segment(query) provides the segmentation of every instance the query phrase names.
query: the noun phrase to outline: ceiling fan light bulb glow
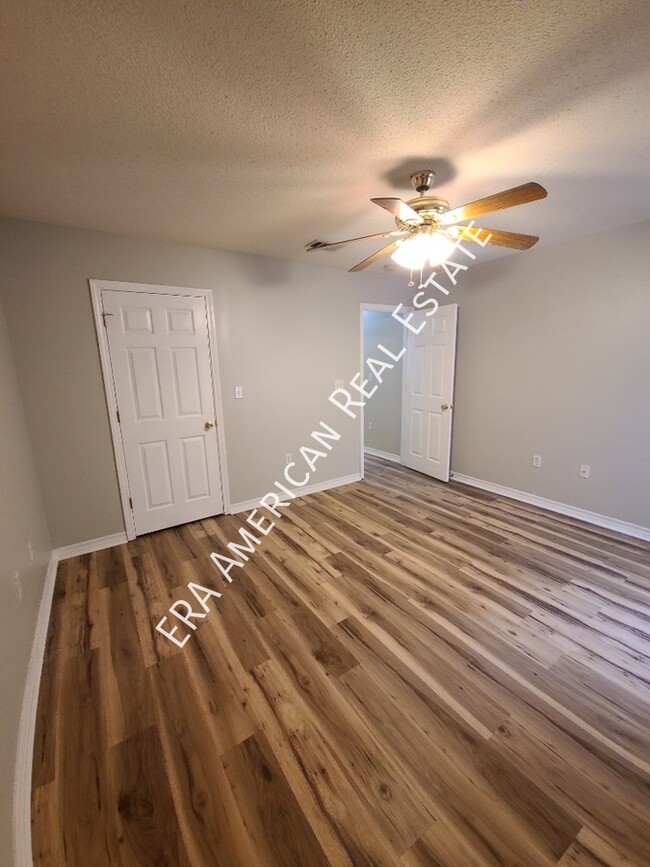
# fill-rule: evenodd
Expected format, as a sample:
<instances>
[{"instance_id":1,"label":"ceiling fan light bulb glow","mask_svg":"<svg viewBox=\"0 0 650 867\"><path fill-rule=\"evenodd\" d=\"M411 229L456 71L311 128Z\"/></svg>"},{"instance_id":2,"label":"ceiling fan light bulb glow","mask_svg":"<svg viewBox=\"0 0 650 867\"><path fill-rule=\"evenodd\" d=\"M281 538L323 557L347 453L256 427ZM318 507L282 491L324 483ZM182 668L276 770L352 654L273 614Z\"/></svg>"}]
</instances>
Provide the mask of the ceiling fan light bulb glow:
<instances>
[{"instance_id":1,"label":"ceiling fan light bulb glow","mask_svg":"<svg viewBox=\"0 0 650 867\"><path fill-rule=\"evenodd\" d=\"M455 247L455 243L443 234L422 232L404 240L393 253L391 257L396 263L406 268L416 270L424 267L428 261L432 267L441 263L449 256Z\"/></svg>"}]
</instances>

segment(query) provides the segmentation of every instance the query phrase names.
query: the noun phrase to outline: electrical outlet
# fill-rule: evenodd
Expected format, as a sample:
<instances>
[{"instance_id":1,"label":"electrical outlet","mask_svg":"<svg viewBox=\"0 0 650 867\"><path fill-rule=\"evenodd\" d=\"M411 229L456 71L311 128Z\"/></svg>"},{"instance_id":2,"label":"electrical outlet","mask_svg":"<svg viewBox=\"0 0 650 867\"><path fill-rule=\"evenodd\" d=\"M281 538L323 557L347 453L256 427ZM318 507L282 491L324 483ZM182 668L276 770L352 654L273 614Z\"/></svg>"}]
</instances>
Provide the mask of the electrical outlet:
<instances>
[{"instance_id":1,"label":"electrical outlet","mask_svg":"<svg viewBox=\"0 0 650 867\"><path fill-rule=\"evenodd\" d=\"M340 379L336 379L338 380L335 380L335 388L343 388L344 384L344 380Z\"/></svg>"},{"instance_id":2,"label":"electrical outlet","mask_svg":"<svg viewBox=\"0 0 650 867\"><path fill-rule=\"evenodd\" d=\"M539 455L534 455L532 461L532 466L536 468L541 468L542 462L542 457Z\"/></svg>"},{"instance_id":3,"label":"electrical outlet","mask_svg":"<svg viewBox=\"0 0 650 867\"><path fill-rule=\"evenodd\" d=\"M285 457L286 457L286 463L288 464L292 462L292 457L291 453L287 453Z\"/></svg>"},{"instance_id":4,"label":"electrical outlet","mask_svg":"<svg viewBox=\"0 0 650 867\"><path fill-rule=\"evenodd\" d=\"M23 595L23 589L19 571L17 570L14 575L14 580L15 582L17 595L19 600L22 601Z\"/></svg>"},{"instance_id":5,"label":"electrical outlet","mask_svg":"<svg viewBox=\"0 0 650 867\"><path fill-rule=\"evenodd\" d=\"M34 559L34 552L31 540L27 540L27 550L31 561L35 560Z\"/></svg>"},{"instance_id":6,"label":"electrical outlet","mask_svg":"<svg viewBox=\"0 0 650 867\"><path fill-rule=\"evenodd\" d=\"M590 473L590 465L581 464L579 468L579 479L589 479Z\"/></svg>"},{"instance_id":7,"label":"electrical outlet","mask_svg":"<svg viewBox=\"0 0 650 867\"><path fill-rule=\"evenodd\" d=\"M369 421L368 424L368 430L372 430L373 426L373 422L371 421Z\"/></svg>"}]
</instances>

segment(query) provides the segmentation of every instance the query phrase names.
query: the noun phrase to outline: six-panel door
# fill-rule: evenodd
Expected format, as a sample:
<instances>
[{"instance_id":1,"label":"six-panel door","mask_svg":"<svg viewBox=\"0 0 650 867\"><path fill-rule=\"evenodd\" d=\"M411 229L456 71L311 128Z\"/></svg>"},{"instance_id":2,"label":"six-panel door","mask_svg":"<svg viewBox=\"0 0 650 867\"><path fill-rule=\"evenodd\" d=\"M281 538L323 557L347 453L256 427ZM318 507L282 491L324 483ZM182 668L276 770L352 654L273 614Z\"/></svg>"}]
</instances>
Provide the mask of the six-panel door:
<instances>
[{"instance_id":1,"label":"six-panel door","mask_svg":"<svg viewBox=\"0 0 650 867\"><path fill-rule=\"evenodd\" d=\"M137 535L221 513L223 509L206 302L204 298L129 291L104 290L102 295L114 382L120 418L120 426Z\"/></svg>"},{"instance_id":2,"label":"six-panel door","mask_svg":"<svg viewBox=\"0 0 650 867\"><path fill-rule=\"evenodd\" d=\"M417 335L409 331L403 373L402 430L401 460L404 465L444 481L449 481L453 402L454 370L457 323L457 304L441 306L432 317L425 317L423 312L412 320L415 328L424 320L426 327Z\"/></svg>"}]
</instances>

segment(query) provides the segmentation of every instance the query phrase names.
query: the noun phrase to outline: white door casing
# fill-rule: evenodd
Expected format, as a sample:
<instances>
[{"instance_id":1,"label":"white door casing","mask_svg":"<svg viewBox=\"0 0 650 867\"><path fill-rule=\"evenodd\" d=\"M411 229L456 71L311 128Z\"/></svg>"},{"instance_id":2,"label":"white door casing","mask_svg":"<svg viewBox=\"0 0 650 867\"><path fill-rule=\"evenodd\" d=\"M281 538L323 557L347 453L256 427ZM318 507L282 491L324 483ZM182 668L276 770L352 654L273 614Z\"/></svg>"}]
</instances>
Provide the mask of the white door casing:
<instances>
[{"instance_id":1,"label":"white door casing","mask_svg":"<svg viewBox=\"0 0 650 867\"><path fill-rule=\"evenodd\" d=\"M450 469L454 379L458 305L450 304L438 308L434 315L423 318L427 326L418 334L408 331L403 371L402 429L401 460L404 465L445 482L449 480ZM418 317L413 319L413 326L420 324Z\"/></svg>"},{"instance_id":2,"label":"white door casing","mask_svg":"<svg viewBox=\"0 0 650 867\"><path fill-rule=\"evenodd\" d=\"M223 512L223 499L217 435L217 419L213 373L213 357L210 339L210 313L206 297L114 289L101 289L101 298L116 405L119 416L119 432L136 535L195 520Z\"/></svg>"}]
</instances>

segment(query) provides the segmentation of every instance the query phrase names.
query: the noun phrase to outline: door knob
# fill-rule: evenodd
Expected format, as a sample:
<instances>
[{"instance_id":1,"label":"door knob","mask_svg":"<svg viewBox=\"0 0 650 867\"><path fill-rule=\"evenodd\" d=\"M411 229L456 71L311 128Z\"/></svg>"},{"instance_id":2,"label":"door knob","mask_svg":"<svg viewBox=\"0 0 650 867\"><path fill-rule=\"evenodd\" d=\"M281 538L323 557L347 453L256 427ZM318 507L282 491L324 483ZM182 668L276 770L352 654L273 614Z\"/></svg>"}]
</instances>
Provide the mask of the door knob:
<instances>
[{"instance_id":1,"label":"door knob","mask_svg":"<svg viewBox=\"0 0 650 867\"><path fill-rule=\"evenodd\" d=\"M445 410L449 409L453 409L453 405L445 403L441 405L441 410L445 411Z\"/></svg>"},{"instance_id":2,"label":"door knob","mask_svg":"<svg viewBox=\"0 0 650 867\"><path fill-rule=\"evenodd\" d=\"M214 428L214 423L210 421L206 421L204 425L204 428L206 431Z\"/></svg>"}]
</instances>

